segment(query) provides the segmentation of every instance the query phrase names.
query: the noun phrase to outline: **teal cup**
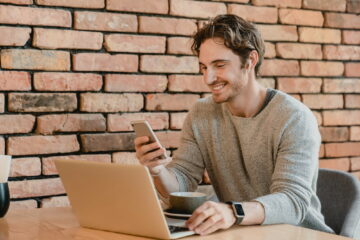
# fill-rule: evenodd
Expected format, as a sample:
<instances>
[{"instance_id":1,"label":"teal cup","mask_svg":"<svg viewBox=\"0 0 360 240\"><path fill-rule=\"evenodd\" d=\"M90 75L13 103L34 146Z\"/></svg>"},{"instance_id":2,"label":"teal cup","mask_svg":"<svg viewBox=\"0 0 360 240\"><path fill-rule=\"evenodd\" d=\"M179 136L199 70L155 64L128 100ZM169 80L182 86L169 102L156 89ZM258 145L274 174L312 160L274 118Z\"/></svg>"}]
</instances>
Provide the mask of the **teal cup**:
<instances>
[{"instance_id":1,"label":"teal cup","mask_svg":"<svg viewBox=\"0 0 360 240\"><path fill-rule=\"evenodd\" d=\"M170 199L169 199L171 211L175 213L186 214L191 214L201 205L207 200L207 196L205 193L197 192L172 192L174 193L170 193Z\"/></svg>"}]
</instances>

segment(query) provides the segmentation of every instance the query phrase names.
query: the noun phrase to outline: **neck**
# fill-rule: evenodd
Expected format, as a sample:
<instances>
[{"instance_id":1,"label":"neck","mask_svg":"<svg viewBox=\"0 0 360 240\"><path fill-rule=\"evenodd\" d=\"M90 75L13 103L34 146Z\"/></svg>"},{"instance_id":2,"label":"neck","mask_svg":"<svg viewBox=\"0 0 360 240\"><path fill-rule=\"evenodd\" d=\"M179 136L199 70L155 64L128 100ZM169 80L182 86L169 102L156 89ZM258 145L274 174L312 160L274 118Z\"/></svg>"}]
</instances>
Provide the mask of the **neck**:
<instances>
[{"instance_id":1,"label":"neck","mask_svg":"<svg viewBox=\"0 0 360 240\"><path fill-rule=\"evenodd\" d=\"M266 88L262 86L258 83L255 78L250 79L247 85L242 89L240 94L239 94L228 103L228 107L232 115L242 117L249 118L255 116L262 107L265 100L266 94Z\"/></svg>"}]
</instances>

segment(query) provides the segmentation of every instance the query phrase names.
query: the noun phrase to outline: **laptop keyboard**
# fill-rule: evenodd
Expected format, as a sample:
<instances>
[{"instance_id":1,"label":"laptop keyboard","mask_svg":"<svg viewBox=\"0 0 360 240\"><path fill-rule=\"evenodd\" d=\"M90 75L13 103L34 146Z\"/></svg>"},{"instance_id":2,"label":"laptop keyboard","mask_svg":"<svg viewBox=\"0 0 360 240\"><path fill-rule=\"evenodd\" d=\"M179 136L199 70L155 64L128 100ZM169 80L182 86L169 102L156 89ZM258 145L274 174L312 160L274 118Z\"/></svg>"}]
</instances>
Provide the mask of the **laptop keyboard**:
<instances>
[{"instance_id":1,"label":"laptop keyboard","mask_svg":"<svg viewBox=\"0 0 360 240\"><path fill-rule=\"evenodd\" d=\"M170 233L174 233L188 231L190 230L186 227L172 226L168 226Z\"/></svg>"}]
</instances>

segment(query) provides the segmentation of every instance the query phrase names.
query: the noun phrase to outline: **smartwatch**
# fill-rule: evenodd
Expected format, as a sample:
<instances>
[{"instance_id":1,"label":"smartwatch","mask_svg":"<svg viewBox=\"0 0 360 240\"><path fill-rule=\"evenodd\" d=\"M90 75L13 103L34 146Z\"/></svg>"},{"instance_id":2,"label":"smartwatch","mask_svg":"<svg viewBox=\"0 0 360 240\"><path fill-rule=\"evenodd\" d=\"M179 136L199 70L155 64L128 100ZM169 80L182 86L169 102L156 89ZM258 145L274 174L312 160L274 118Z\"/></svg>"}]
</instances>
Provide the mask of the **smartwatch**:
<instances>
[{"instance_id":1,"label":"smartwatch","mask_svg":"<svg viewBox=\"0 0 360 240\"><path fill-rule=\"evenodd\" d=\"M225 203L228 204L232 207L236 220L235 224L238 225L240 224L245 216L245 214L241 203L240 202L230 201Z\"/></svg>"}]
</instances>

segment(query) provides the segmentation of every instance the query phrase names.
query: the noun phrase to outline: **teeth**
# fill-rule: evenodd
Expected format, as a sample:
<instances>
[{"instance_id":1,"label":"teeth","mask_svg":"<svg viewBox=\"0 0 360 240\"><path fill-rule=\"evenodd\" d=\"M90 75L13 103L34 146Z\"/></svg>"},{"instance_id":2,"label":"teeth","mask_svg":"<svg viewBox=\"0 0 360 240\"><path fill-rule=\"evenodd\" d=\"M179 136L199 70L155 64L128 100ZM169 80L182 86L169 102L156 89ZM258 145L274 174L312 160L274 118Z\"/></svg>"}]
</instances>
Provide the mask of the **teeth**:
<instances>
[{"instance_id":1,"label":"teeth","mask_svg":"<svg viewBox=\"0 0 360 240\"><path fill-rule=\"evenodd\" d=\"M213 86L213 90L218 90L222 89L225 85L226 84L218 84Z\"/></svg>"}]
</instances>

